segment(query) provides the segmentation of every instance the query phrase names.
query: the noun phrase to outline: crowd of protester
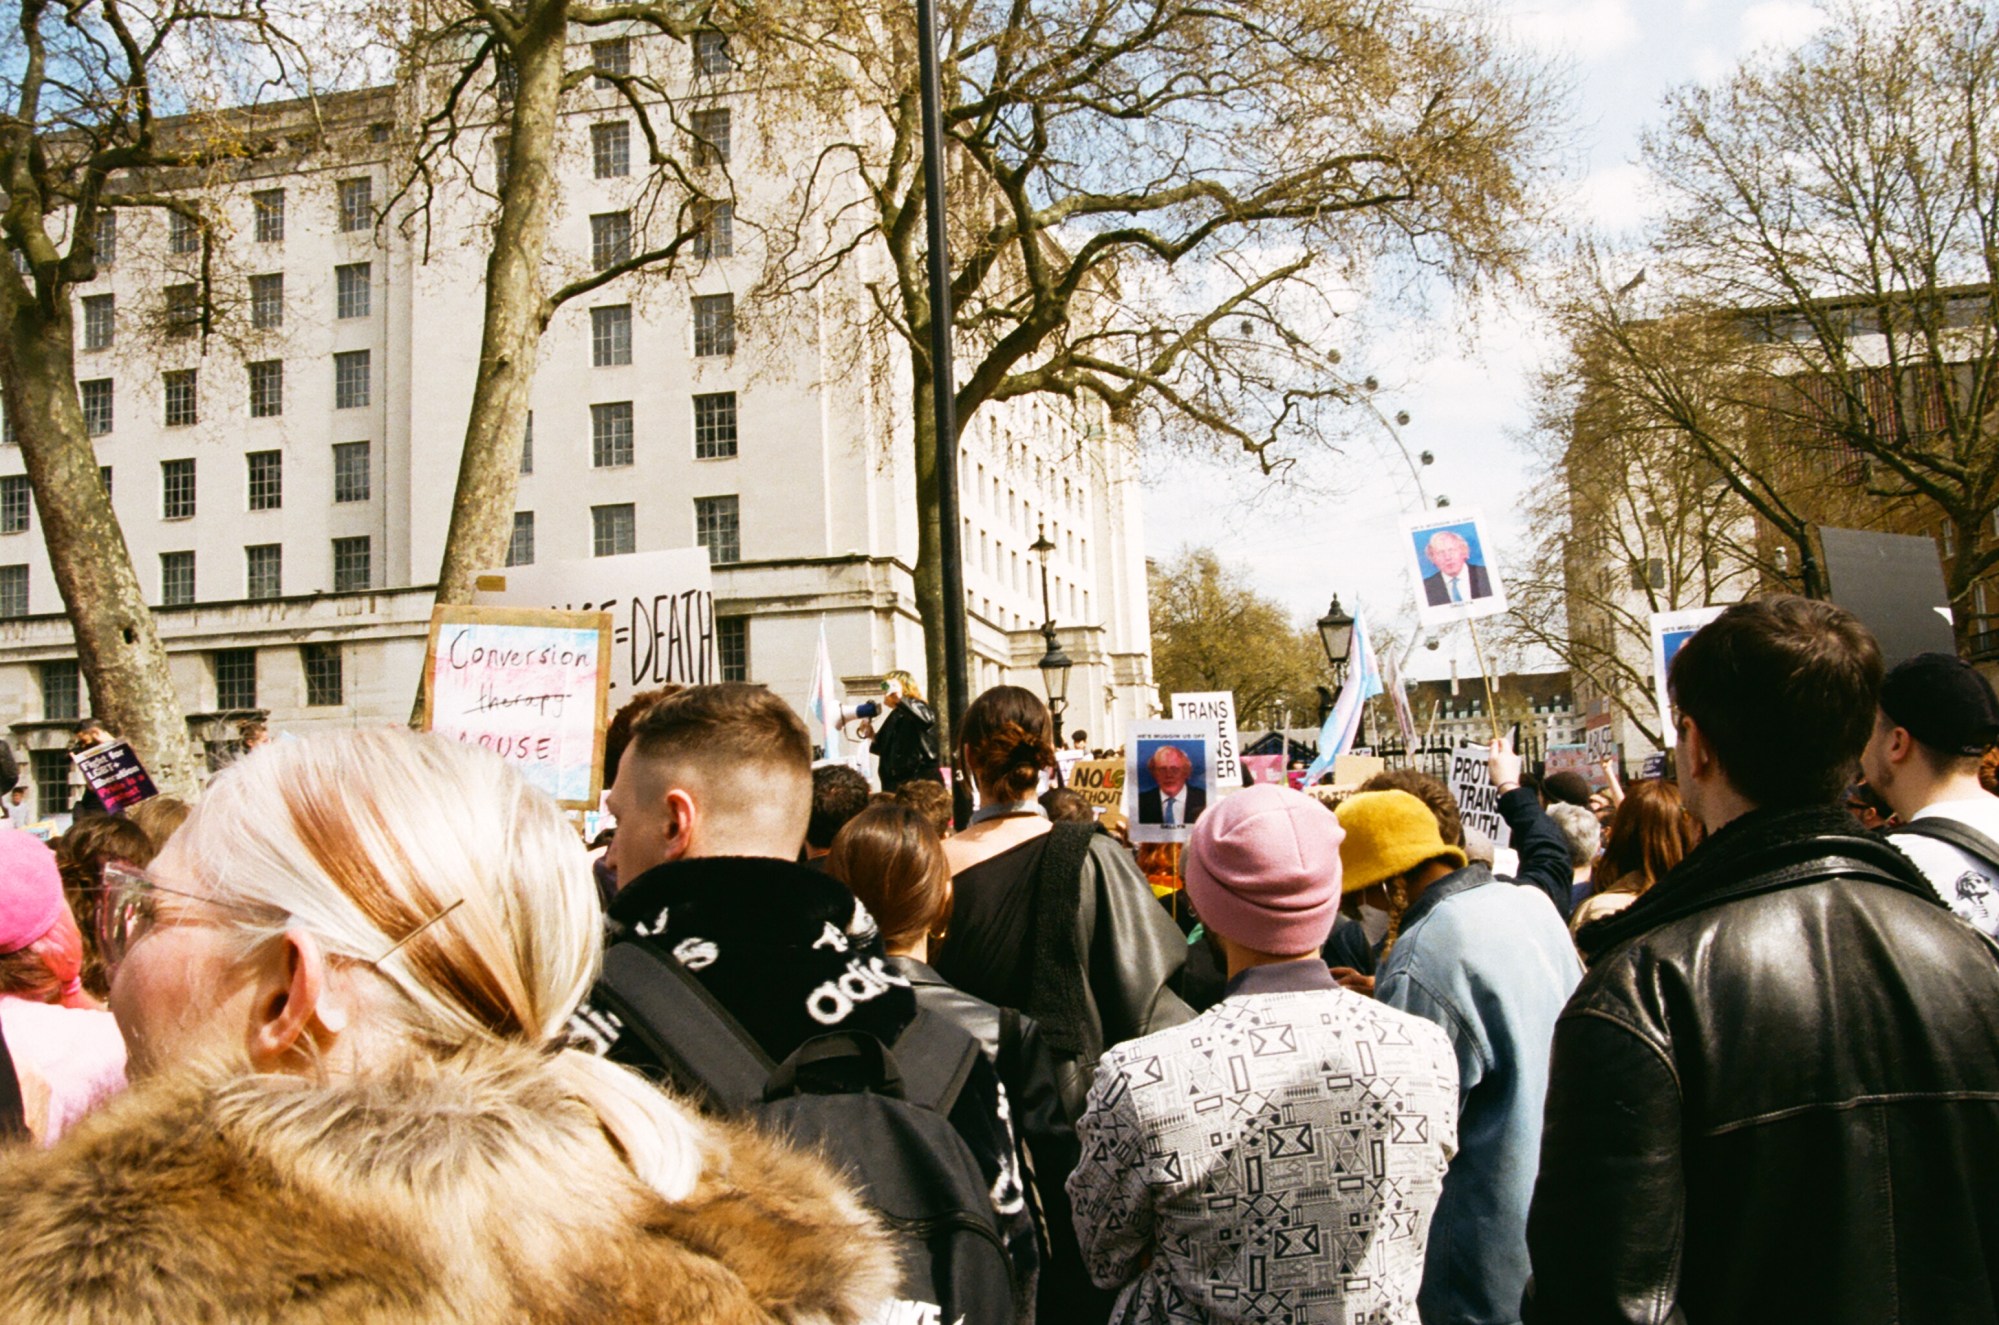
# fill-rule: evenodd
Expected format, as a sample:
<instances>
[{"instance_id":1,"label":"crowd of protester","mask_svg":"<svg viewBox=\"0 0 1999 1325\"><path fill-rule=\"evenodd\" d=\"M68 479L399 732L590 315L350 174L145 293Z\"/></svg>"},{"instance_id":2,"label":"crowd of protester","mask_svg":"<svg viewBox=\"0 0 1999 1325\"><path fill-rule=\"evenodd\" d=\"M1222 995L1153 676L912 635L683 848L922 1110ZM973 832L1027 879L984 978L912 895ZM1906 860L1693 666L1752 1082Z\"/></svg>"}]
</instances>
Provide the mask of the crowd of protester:
<instances>
[{"instance_id":1,"label":"crowd of protester","mask_svg":"<svg viewBox=\"0 0 1999 1325\"><path fill-rule=\"evenodd\" d=\"M1270 785L1212 798L1177 855L1140 857L1056 780L1058 736L1033 692L1003 685L976 698L951 733L978 807L961 821L938 769L937 718L909 676L893 677L879 736L883 788L840 762L816 766L805 724L772 693L740 683L646 692L619 712L605 744L612 833L588 846L556 805L486 753L403 730L355 731L263 743L217 775L194 806L158 796L124 815L81 814L52 850L27 832L0 832L0 1311L6 1321L661 1321L980 1325L986 1322L1973 1322L1999 1317L1999 798L1989 789L1999 701L1973 668L1930 654L1885 669L1872 636L1837 606L1781 597L1737 605L1687 641L1672 665L1676 780L1531 776L1502 741L1488 755L1511 850L1495 854L1435 777L1397 768L1331 801Z\"/></svg>"}]
</instances>

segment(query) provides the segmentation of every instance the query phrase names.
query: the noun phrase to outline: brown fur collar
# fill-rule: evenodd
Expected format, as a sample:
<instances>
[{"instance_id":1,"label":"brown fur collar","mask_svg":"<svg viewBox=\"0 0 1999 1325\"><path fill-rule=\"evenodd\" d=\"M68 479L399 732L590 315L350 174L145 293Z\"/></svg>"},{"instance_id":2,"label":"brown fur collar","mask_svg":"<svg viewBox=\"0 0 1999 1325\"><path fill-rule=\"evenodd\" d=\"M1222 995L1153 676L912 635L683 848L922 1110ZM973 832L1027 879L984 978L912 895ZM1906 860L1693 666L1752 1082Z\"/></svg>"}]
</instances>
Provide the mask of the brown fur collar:
<instances>
[{"instance_id":1,"label":"brown fur collar","mask_svg":"<svg viewBox=\"0 0 1999 1325\"><path fill-rule=\"evenodd\" d=\"M894 1289L894 1255L854 1197L823 1163L742 1128L706 1120L709 1156L701 1183L687 1201L671 1204L637 1181L589 1113L536 1054L489 1047L356 1080L321 1083L271 1076L147 1083L74 1129L56 1149L0 1154L0 1318L10 1322L436 1322L702 1322L714 1325L832 1325L864 1319Z\"/></svg>"}]
</instances>

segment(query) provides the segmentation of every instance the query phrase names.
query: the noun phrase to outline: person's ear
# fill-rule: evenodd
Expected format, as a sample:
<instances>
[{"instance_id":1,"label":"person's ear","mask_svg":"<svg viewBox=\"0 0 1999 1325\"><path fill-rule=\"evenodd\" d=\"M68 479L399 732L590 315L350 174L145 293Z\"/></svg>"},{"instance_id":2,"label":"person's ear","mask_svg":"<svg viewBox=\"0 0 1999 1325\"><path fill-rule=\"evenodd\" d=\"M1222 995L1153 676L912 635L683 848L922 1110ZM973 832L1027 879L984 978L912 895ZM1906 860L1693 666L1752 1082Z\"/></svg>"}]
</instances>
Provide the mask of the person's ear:
<instances>
[{"instance_id":1,"label":"person's ear","mask_svg":"<svg viewBox=\"0 0 1999 1325\"><path fill-rule=\"evenodd\" d=\"M1683 714L1679 718L1680 725L1678 736L1678 759L1682 768L1689 776L1697 779L1706 778L1712 773L1715 763L1713 751L1706 743L1704 736L1696 721L1690 716Z\"/></svg>"},{"instance_id":2,"label":"person's ear","mask_svg":"<svg viewBox=\"0 0 1999 1325\"><path fill-rule=\"evenodd\" d=\"M1907 762L1913 753L1915 741L1906 728L1895 726L1889 730L1886 752L1889 763L1897 765Z\"/></svg>"},{"instance_id":3,"label":"person's ear","mask_svg":"<svg viewBox=\"0 0 1999 1325\"><path fill-rule=\"evenodd\" d=\"M301 928L288 929L272 947L261 968L247 1046L253 1067L265 1071L277 1069L312 1039L312 1025L317 1019L328 1039L346 1029L347 1011L324 1003L326 968L325 956L316 939Z\"/></svg>"},{"instance_id":4,"label":"person's ear","mask_svg":"<svg viewBox=\"0 0 1999 1325\"><path fill-rule=\"evenodd\" d=\"M675 787L668 790L665 796L666 812L661 830L663 838L662 845L667 861L687 858L695 844L702 816L699 804L685 788Z\"/></svg>"}]
</instances>

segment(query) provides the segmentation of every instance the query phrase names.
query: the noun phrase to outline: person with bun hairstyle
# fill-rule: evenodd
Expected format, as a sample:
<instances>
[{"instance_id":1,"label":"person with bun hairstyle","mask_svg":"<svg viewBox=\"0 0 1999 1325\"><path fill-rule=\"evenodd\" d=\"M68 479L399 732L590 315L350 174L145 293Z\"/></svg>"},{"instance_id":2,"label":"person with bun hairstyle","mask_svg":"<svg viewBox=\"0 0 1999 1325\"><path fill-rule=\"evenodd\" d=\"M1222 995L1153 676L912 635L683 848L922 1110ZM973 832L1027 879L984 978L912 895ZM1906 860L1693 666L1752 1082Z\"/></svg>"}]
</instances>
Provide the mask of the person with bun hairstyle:
<instances>
[{"instance_id":1,"label":"person with bun hairstyle","mask_svg":"<svg viewBox=\"0 0 1999 1325\"><path fill-rule=\"evenodd\" d=\"M741 1126L705 1119L628 1070L569 1046L565 1023L600 967L602 925L586 853L557 805L493 754L434 735L369 728L271 743L227 767L147 872L113 866L103 918L113 1006L128 1045L135 1085L41 1153L17 1147L0 1159L0 1318L17 1325L80 1321L531 1322L553 1325L632 1321L744 1325L872 1320L897 1282L893 1251L854 1191L821 1161Z\"/></svg>"},{"instance_id":2,"label":"person with bun hairstyle","mask_svg":"<svg viewBox=\"0 0 1999 1325\"><path fill-rule=\"evenodd\" d=\"M965 829L944 843L953 881L952 931L934 965L950 984L998 1006L1018 1008L1038 1021L1051 1048L1066 1113L1080 1116L1099 1057L1108 1047L1186 1021L1193 1013L1170 988L1186 963L1186 943L1123 848L1089 823L1052 824L1036 797L1041 773L1057 763L1048 711L1039 697L1021 687L999 686L984 692L968 709L958 728L963 762L977 788L981 806Z\"/></svg>"}]
</instances>

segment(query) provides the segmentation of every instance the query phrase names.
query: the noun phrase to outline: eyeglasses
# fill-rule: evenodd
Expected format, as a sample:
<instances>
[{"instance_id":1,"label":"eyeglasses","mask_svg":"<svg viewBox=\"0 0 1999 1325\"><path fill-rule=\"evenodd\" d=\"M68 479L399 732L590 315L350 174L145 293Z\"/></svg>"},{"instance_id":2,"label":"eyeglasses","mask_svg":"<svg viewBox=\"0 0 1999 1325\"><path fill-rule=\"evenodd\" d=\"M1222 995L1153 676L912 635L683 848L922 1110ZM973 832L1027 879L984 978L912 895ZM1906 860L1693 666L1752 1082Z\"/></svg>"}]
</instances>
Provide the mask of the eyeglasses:
<instances>
[{"instance_id":1,"label":"eyeglasses","mask_svg":"<svg viewBox=\"0 0 1999 1325\"><path fill-rule=\"evenodd\" d=\"M161 923L160 902L162 897L213 907L253 921L267 922L277 915L276 909L202 896L161 885L142 869L120 860L105 865L97 907L96 930L100 952L108 971L116 971L134 944ZM411 929L379 956L365 962L376 967L465 902L462 895ZM174 915L168 923L194 924L202 922L196 917Z\"/></svg>"}]
</instances>

